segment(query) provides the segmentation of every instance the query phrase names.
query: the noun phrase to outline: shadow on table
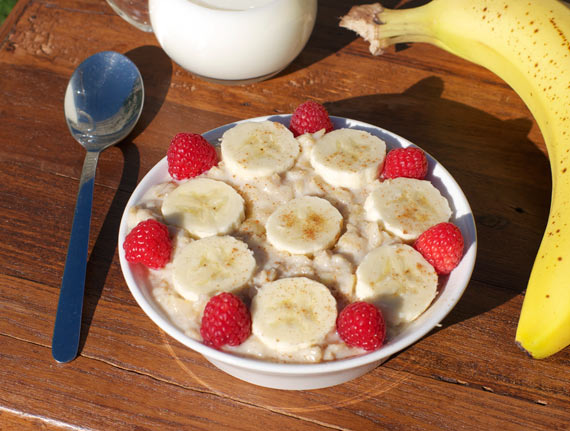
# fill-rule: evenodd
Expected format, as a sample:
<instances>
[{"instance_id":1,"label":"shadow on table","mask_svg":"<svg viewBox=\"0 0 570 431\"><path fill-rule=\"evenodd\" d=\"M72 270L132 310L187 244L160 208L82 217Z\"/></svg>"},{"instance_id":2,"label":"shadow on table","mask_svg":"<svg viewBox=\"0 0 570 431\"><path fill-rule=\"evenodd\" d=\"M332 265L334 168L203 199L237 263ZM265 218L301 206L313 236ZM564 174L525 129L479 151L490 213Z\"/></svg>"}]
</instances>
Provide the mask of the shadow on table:
<instances>
[{"instance_id":1,"label":"shadow on table","mask_svg":"<svg viewBox=\"0 0 570 431\"><path fill-rule=\"evenodd\" d=\"M138 67L142 75L145 92L145 100L140 119L131 134L117 146L121 150L124 162L122 175L116 191L102 226L96 239L87 264L86 291L82 320L82 330L79 351L83 348L96 307L103 290L109 269L116 251L118 234L121 217L131 193L136 187L139 175L140 165L140 154L134 141L146 128L156 116L165 100L170 84L172 73L172 62L161 48L153 46L143 46L125 53Z\"/></svg>"},{"instance_id":2,"label":"shadow on table","mask_svg":"<svg viewBox=\"0 0 570 431\"><path fill-rule=\"evenodd\" d=\"M143 79L145 94L145 100L142 114L137 124L129 138L132 142L141 132L145 130L158 113L164 102L170 86L172 75L172 61L160 47L148 45L136 48L124 54L138 66Z\"/></svg>"},{"instance_id":3,"label":"shadow on table","mask_svg":"<svg viewBox=\"0 0 570 431\"><path fill-rule=\"evenodd\" d=\"M340 18L348 13L351 7L367 3L373 3L360 0L353 0L331 4L327 0L318 2L318 12L313 32L304 49L298 57L285 69L276 76L284 76L311 65L339 51L344 47L359 37L357 34L349 30L339 27ZM429 2L431 0L412 0L405 3L401 0L381 0L381 4L387 8L410 8L420 6ZM399 50L406 45L400 45Z\"/></svg>"},{"instance_id":4,"label":"shadow on table","mask_svg":"<svg viewBox=\"0 0 570 431\"><path fill-rule=\"evenodd\" d=\"M132 191L136 186L140 165L140 155L138 149L130 136L118 146L123 156L124 166L120 182L103 223L93 246L87 265L85 292L85 298L83 307L81 335L80 339L79 352L81 352L87 337L96 307L102 293L113 258L117 248L117 239L122 214L130 196L130 192L124 190Z\"/></svg>"},{"instance_id":5,"label":"shadow on table","mask_svg":"<svg viewBox=\"0 0 570 431\"><path fill-rule=\"evenodd\" d=\"M420 146L443 164L462 188L470 203L476 220L478 239L478 255L472 279L490 286L493 294L483 298L470 294L464 295L455 308L441 324L445 327L491 310L520 294L525 288L546 221L550 202L550 170L548 159L527 137L533 122L527 119L501 120L485 112L463 104L442 98L443 81L435 76L421 80L401 94L377 94L352 98L325 104L330 114L359 120L389 130ZM528 178L527 183L521 183L520 178ZM519 179L515 184L511 179Z\"/></svg>"}]
</instances>

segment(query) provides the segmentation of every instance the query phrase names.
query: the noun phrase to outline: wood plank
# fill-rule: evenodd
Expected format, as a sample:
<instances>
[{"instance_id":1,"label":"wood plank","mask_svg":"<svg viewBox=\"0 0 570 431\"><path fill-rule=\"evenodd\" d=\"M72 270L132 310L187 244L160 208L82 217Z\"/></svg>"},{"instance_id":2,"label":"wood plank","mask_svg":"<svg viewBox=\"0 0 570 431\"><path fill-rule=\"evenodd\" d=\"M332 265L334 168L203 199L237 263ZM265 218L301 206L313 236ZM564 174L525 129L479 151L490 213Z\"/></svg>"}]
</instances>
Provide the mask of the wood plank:
<instances>
[{"instance_id":1,"label":"wood plank","mask_svg":"<svg viewBox=\"0 0 570 431\"><path fill-rule=\"evenodd\" d=\"M26 7L28 7L30 0L19 0L14 6L0 27L0 48L8 35L13 29Z\"/></svg>"},{"instance_id":2,"label":"wood plank","mask_svg":"<svg viewBox=\"0 0 570 431\"><path fill-rule=\"evenodd\" d=\"M514 345L512 336L515 322L509 318L520 305L520 298L511 300L477 284L467 291L471 293L443 323L443 328L433 333L374 371L358 379L337 387L299 393L279 391L249 385L226 375L211 365L199 355L182 346L156 328L131 299L118 300L117 296L100 298L92 319L88 324L88 333L81 356L97 359L112 366L150 376L158 380L254 405L287 414L292 413L311 421L340 425L349 429L368 429L371 412L378 411L379 403L397 411L404 408L396 405L403 397L410 401L405 408L419 416L423 415L421 408L432 408L437 412L436 399L433 406L427 406L423 396L441 385L440 391L459 391L456 395L459 399L473 398L492 414L507 420L511 413L494 406L495 396L522 409L531 406L547 411L554 424L568 416L567 407L569 380L564 371L569 358L562 354L543 361L533 361L522 354ZM46 304L57 304L57 292L36 283L24 283L17 289L13 279L0 277L0 296L2 303L13 304L0 312L0 333L48 347L53 323L53 312ZM358 409L369 413L353 414L354 405L362 402L366 406ZM419 388L419 399L403 391L413 391L408 385ZM500 360L502 372L494 372L494 366ZM89 297L86 307L93 306ZM497 301L506 301L498 306Z\"/></svg>"},{"instance_id":3,"label":"wood plank","mask_svg":"<svg viewBox=\"0 0 570 431\"><path fill-rule=\"evenodd\" d=\"M541 361L531 359L516 346L514 340L518 314L522 303L522 295L511 296L506 292L501 292L477 282L472 282L457 306L442 323L442 328L434 331L411 349L406 350L389 364L397 368L418 367L416 372L424 376L428 376L448 382L515 398L534 404L543 402L565 414L569 413L567 409L570 384L570 374L566 371L570 357L570 352L564 352ZM496 366L500 363L500 371Z\"/></svg>"},{"instance_id":4,"label":"wood plank","mask_svg":"<svg viewBox=\"0 0 570 431\"><path fill-rule=\"evenodd\" d=\"M53 363L49 349L5 336L0 336L2 347L2 401L4 406L12 411L20 411L39 419L45 418L50 422L72 428L74 424L81 423L81 429L116 430L177 430L184 429L207 430L213 429L256 430L260 427L268 429L277 423L290 429L311 430L328 429L324 426L298 419L293 416L276 413L259 407L225 400L212 394L191 390L141 374L115 367L110 367L104 362L81 357L69 364L63 365ZM243 420L249 417L255 417L255 421ZM215 416L211 414L213 408L218 412Z\"/></svg>"},{"instance_id":5,"label":"wood plank","mask_svg":"<svg viewBox=\"0 0 570 431\"><path fill-rule=\"evenodd\" d=\"M45 418L40 418L29 415L25 415L11 411L10 409L0 410L0 422L3 431L39 430L46 431L54 430L70 429L61 424L59 425Z\"/></svg>"},{"instance_id":6,"label":"wood plank","mask_svg":"<svg viewBox=\"0 0 570 431\"><path fill-rule=\"evenodd\" d=\"M532 420L521 413L534 404L494 393L489 389L480 390L462 385L444 384L440 381L413 375L414 365L402 370L380 367L369 375L335 388L301 392L271 390L242 383L215 370L209 375L180 356L178 365L167 363L171 370L166 378L148 375L142 370L124 369L116 365L110 368L108 363L82 357L67 366L50 365L49 349L3 336L3 379L12 389L11 394L3 394L11 409L24 411L28 414L58 422L72 421L75 415L81 415L83 424L100 429L127 429L127 425L145 426L151 429L159 424L169 430L183 424L201 427L194 421L203 421L200 411L213 408L226 409L230 405L250 406L253 402L265 415L255 410L256 420L263 421L266 415L284 426L294 418L302 419L301 424L311 425L312 430L316 422L334 429L370 429L375 426L400 429L457 429L460 425L470 429L485 427L491 423L513 430L524 428L542 430L556 429L568 419L567 410L534 402L535 416ZM142 414L135 415L133 409L138 404L153 406ZM142 394L152 393L152 404L139 398ZM167 398L182 401L165 405L160 401ZM104 414L93 417L89 412L95 407ZM233 423L234 429L259 429ZM192 406L190 417L184 402L187 398ZM473 413L465 418L459 413L468 408ZM97 392L80 390L84 387L97 388ZM55 394L46 404L46 392ZM25 376L18 372L23 367L27 370ZM173 374L179 374L178 379L172 379ZM233 415L230 410L222 416Z\"/></svg>"}]
</instances>

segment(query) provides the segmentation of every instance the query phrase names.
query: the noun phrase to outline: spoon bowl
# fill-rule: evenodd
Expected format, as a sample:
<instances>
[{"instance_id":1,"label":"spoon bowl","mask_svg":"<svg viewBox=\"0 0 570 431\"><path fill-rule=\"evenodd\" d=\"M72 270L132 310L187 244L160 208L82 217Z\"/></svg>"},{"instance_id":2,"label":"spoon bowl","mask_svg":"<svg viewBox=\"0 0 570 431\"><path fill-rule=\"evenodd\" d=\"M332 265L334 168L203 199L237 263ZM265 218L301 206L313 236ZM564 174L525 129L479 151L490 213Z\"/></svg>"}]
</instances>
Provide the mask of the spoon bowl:
<instances>
[{"instance_id":1,"label":"spoon bowl","mask_svg":"<svg viewBox=\"0 0 570 431\"><path fill-rule=\"evenodd\" d=\"M132 131L138 120L142 110L144 95L143 82L139 71L133 62L122 54L110 51L98 53L84 60L74 72L70 80L65 94L64 107L66 120L71 133L75 139L89 151L100 151L122 140Z\"/></svg>"},{"instance_id":2,"label":"spoon bowl","mask_svg":"<svg viewBox=\"0 0 570 431\"><path fill-rule=\"evenodd\" d=\"M82 171L65 266L60 292L52 342L52 354L55 360L63 363L71 361L76 357L79 345L91 214L95 174L99 154L105 149L123 140L133 129L141 115L144 98L144 88L141 75L135 64L122 54L110 51L97 53L83 61L71 76L64 98L64 108L66 121L72 135L87 151Z\"/></svg>"}]
</instances>

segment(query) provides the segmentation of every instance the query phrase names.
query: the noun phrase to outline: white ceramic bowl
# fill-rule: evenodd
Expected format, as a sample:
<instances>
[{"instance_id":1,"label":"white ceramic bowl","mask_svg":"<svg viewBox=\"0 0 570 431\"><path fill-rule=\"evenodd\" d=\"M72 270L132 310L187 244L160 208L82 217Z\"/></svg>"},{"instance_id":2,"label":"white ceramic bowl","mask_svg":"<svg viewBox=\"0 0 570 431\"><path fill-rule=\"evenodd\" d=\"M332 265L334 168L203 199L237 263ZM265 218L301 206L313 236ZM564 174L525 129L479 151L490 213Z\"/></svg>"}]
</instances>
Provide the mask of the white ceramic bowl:
<instances>
[{"instance_id":1,"label":"white ceramic bowl","mask_svg":"<svg viewBox=\"0 0 570 431\"><path fill-rule=\"evenodd\" d=\"M435 300L424 313L378 350L359 356L341 360L312 364L292 364L268 362L240 357L211 348L187 336L170 321L167 315L153 299L147 279L139 266L130 264L125 259L123 244L127 231L127 213L142 197L151 186L170 180L165 156L142 180L133 193L127 205L121 221L118 244L120 263L127 284L136 301L148 316L163 330L181 343L201 354L214 365L233 376L257 385L273 388L298 390L322 388L339 384L360 376L375 368L394 354L413 344L437 326L454 307L462 295L470 279L475 262L477 245L475 223L468 201L460 188L449 172L428 154L429 169L427 178L448 198L453 214L451 221L459 227L464 237L465 253L459 265L451 272ZM410 142L386 130L358 121L337 117L332 117L335 128L348 127L365 130L383 139L387 144L388 149L411 146ZM232 123L202 134L210 143L217 143L222 134L237 123ZM260 121L269 120L281 122L288 126L290 115L282 115L256 118L243 121Z\"/></svg>"}]
</instances>

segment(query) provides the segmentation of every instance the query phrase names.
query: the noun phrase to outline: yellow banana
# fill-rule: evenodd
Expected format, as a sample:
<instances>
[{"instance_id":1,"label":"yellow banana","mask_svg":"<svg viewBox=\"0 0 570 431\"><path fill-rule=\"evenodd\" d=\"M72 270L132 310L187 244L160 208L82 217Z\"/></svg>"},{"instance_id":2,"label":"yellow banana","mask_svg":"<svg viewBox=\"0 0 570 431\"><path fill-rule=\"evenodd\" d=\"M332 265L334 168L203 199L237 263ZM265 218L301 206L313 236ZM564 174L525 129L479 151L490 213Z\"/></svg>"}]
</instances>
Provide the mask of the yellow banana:
<instances>
[{"instance_id":1,"label":"yellow banana","mask_svg":"<svg viewBox=\"0 0 570 431\"><path fill-rule=\"evenodd\" d=\"M535 358L546 358L570 345L570 6L558 0L435 0L418 8L393 10L384 8L378 3L353 7L341 21L340 26L356 31L370 43L370 51L377 56L384 48L394 43L423 42L430 43L490 70L507 82L518 94L529 108L541 130L547 147L552 173L552 191L550 212L545 233L530 276L516 333L516 342Z\"/></svg>"}]
</instances>

